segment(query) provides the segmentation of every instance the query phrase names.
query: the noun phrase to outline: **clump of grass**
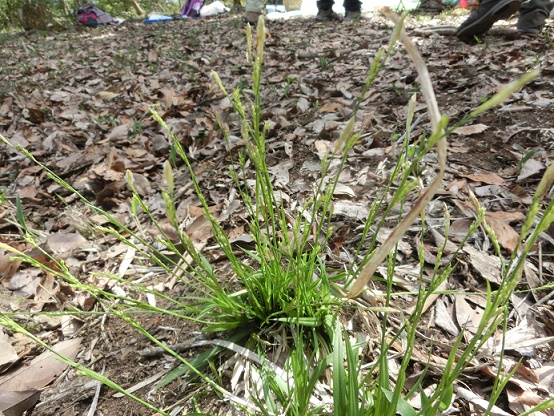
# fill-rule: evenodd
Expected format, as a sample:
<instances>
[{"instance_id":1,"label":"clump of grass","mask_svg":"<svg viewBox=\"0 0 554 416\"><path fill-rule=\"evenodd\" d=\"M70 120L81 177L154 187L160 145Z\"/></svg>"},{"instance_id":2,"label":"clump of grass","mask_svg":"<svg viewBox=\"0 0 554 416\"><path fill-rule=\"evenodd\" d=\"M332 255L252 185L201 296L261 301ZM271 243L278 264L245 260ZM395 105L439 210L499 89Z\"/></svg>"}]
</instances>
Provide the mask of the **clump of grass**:
<instances>
[{"instance_id":1,"label":"clump of grass","mask_svg":"<svg viewBox=\"0 0 554 416\"><path fill-rule=\"evenodd\" d=\"M93 211L104 216L110 226L96 227L96 231L113 235L171 274L182 276L181 283L189 287L188 296L177 298L127 282L117 276L106 276L143 293L153 294L166 303L157 307L124 295L119 295L82 283L72 275L62 262L51 257L54 267L49 268L5 244L0 246L36 267L45 268L77 289L89 292L110 314L120 318L178 360L183 365L167 375L160 386L188 373L199 377L220 394L230 398L249 413L299 415L433 415L446 410L452 404L454 383L498 327L506 326L509 297L520 278L524 260L539 234L554 220L554 211L550 202L537 226L533 226L533 218L542 209L541 200L554 178L554 168L550 166L539 188L521 234L519 251L504 269L503 283L495 290L488 288L487 306L476 336L459 352L462 336L455 340L434 393L428 396L423 391L424 373L411 389L406 390L406 374L416 343L417 329L422 317L426 300L437 291L453 270L453 259L440 267L444 247L439 247L437 266L429 282L425 283L421 272L415 309L409 316L394 307L392 282L396 264L395 245L414 219L421 218L421 233L425 232L424 209L441 180L441 172L425 191L420 189L421 159L438 144L442 168L445 162L444 140L449 131L447 118L441 118L436 105L430 105L434 131L418 147L410 145L410 126L415 106L415 97L410 101L403 147L389 181L372 204L350 269L341 273L329 270L325 262L325 249L332 234L333 193L350 151L360 136L354 133L354 120L359 105L399 37L411 48L401 33L402 20L398 21L388 50L379 52L372 63L361 97L332 154L323 160L320 180L314 185L312 197L291 208L273 187L265 155L268 123L262 124L262 98L261 88L264 40L264 21L260 19L253 44L251 29L247 28L248 58L252 64L252 96L247 97L241 88L229 93L217 75L213 74L215 81L231 102L241 121L240 130L245 146L232 162L229 170L248 215L248 230L254 242L254 248L237 255L223 227L212 212L185 151L172 133L174 157L180 157L189 171L198 198L211 225L215 241L226 257L238 282L235 286L227 284L180 226L172 163L165 162L163 197L167 216L179 240L172 240L136 190L131 172L127 173L127 181L133 192L131 206L134 216L145 215L160 231L157 241L148 240L138 229L132 229L88 201L68 184L44 167L51 178L75 194ZM192 360L187 360L150 334L134 318L137 311L165 314L197 322L221 339L192 343L213 348ZM241 358L256 363L249 375L256 389L248 392L247 400L236 397L225 390L219 377L203 371L222 350L234 351ZM371 363L365 362L363 353L367 343L353 337L342 322L344 313L371 313L380 325L380 351ZM384 245L377 249L376 236L394 207L403 205L407 195L420 190L422 196ZM383 260L388 267L382 305L368 307L356 299ZM83 375L95 378L163 415L167 413L125 392L123 388L75 362L64 359ZM268 359L265 347L268 342L276 344L287 354L281 369ZM496 104L524 83L525 79L472 111L471 118ZM400 339L405 346L399 370L393 372L389 368L393 345ZM44 343L14 322L7 313L0 316L0 324L26 335L45 347ZM494 234L483 221L485 211L475 202L479 215L471 231L483 223L500 253ZM428 73L422 72L422 91L428 103L433 103ZM419 413L406 401L415 394L420 394L422 407ZM491 394L496 399L504 386L499 382ZM27 241L39 247L31 232L27 232ZM169 131L163 120L153 111L153 117ZM399 318L400 326L392 326L392 315ZM25 230L24 213L19 211L20 223ZM161 252L153 243L161 243L166 250ZM219 123L226 139L231 134ZM419 258L422 271L424 260L420 250ZM37 163L30 153L20 150ZM448 219L446 215L445 228L448 233Z\"/></svg>"}]
</instances>

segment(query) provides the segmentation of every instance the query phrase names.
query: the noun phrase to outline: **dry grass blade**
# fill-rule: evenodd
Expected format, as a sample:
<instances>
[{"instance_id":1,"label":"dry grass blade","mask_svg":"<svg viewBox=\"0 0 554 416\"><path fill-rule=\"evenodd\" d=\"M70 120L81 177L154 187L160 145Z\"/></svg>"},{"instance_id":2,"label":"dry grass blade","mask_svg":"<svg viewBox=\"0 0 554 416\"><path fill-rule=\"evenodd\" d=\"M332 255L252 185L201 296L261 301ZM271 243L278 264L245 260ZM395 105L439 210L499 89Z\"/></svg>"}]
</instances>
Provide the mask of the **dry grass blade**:
<instances>
[{"instance_id":1,"label":"dry grass blade","mask_svg":"<svg viewBox=\"0 0 554 416\"><path fill-rule=\"evenodd\" d=\"M377 250L371 259L361 271L346 297L355 297L362 291L373 275L376 270L411 225L423 211L434 195L441 184L445 172L447 151L446 140L443 136L436 144L439 163L439 170L435 179L416 202L404 219L400 222L387 239ZM433 132L442 136L441 117L428 70L422 57L413 43L402 28L400 39L415 65L420 81L422 94L428 107ZM380 11L397 25L400 21L399 16L389 8L385 7Z\"/></svg>"}]
</instances>

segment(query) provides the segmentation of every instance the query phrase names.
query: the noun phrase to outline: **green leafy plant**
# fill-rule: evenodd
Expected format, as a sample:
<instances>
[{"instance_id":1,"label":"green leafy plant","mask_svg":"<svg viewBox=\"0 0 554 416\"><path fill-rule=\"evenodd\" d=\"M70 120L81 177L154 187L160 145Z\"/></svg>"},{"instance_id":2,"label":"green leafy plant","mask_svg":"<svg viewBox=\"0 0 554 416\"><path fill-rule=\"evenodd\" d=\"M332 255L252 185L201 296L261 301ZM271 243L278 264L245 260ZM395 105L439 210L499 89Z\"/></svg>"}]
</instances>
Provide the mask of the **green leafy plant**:
<instances>
[{"instance_id":1,"label":"green leafy plant","mask_svg":"<svg viewBox=\"0 0 554 416\"><path fill-rule=\"evenodd\" d=\"M326 56L320 56L319 59L319 64L321 68L321 69L326 70L329 68L329 58Z\"/></svg>"}]
</instances>

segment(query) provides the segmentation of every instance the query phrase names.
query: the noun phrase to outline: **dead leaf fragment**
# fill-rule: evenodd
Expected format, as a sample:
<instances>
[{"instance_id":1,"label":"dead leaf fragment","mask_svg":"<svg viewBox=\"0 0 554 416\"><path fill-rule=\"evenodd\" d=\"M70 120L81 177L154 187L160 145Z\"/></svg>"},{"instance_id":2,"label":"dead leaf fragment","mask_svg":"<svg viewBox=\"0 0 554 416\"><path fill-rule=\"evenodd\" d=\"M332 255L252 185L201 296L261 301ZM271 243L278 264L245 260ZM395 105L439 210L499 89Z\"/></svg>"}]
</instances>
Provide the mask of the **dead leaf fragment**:
<instances>
[{"instance_id":1,"label":"dead leaf fragment","mask_svg":"<svg viewBox=\"0 0 554 416\"><path fill-rule=\"evenodd\" d=\"M100 98L107 101L111 100L119 96L120 95L119 93L115 93L108 91L100 91L102 92L98 92L96 95Z\"/></svg>"},{"instance_id":2,"label":"dead leaf fragment","mask_svg":"<svg viewBox=\"0 0 554 416\"><path fill-rule=\"evenodd\" d=\"M458 336L459 331L452 319L450 314L445 305L442 299L437 299L435 306L435 324L440 328L441 328L451 335L454 336Z\"/></svg>"},{"instance_id":3,"label":"dead leaf fragment","mask_svg":"<svg viewBox=\"0 0 554 416\"><path fill-rule=\"evenodd\" d=\"M30 362L28 366L0 377L0 390L5 392L22 391L40 389L52 382L68 365L59 360L57 356L51 351L45 351ZM80 349L81 343L81 337L61 342L53 346L53 350L73 361Z\"/></svg>"},{"instance_id":4,"label":"dead leaf fragment","mask_svg":"<svg viewBox=\"0 0 554 416\"><path fill-rule=\"evenodd\" d=\"M519 238L519 234L507 223L495 216L496 213L487 213L485 216L485 221L491 228L493 230L500 245L511 253L513 252L516 246L517 242Z\"/></svg>"},{"instance_id":5,"label":"dead leaf fragment","mask_svg":"<svg viewBox=\"0 0 554 416\"><path fill-rule=\"evenodd\" d=\"M302 97L298 100L297 105L297 107L300 112L304 112L308 110L310 107L310 105L307 99L303 97Z\"/></svg>"},{"instance_id":6,"label":"dead leaf fragment","mask_svg":"<svg viewBox=\"0 0 554 416\"><path fill-rule=\"evenodd\" d=\"M490 127L484 124L473 124L475 125L463 126L458 128L453 131L454 134L469 136L475 134L481 133Z\"/></svg>"},{"instance_id":7,"label":"dead leaf fragment","mask_svg":"<svg viewBox=\"0 0 554 416\"><path fill-rule=\"evenodd\" d=\"M505 184L505 180L496 174L491 172L484 172L484 173L465 175L460 175L473 181L480 182L492 185L501 185Z\"/></svg>"},{"instance_id":8,"label":"dead leaf fragment","mask_svg":"<svg viewBox=\"0 0 554 416\"><path fill-rule=\"evenodd\" d=\"M321 113L329 112L333 113L337 111L337 109L341 108L344 106L342 104L338 103L328 103L320 108L318 111Z\"/></svg>"},{"instance_id":9,"label":"dead leaf fragment","mask_svg":"<svg viewBox=\"0 0 554 416\"><path fill-rule=\"evenodd\" d=\"M47 239L47 245L50 250L54 253L64 253L83 249L91 247L88 242L81 234L77 233L60 233L51 234Z\"/></svg>"},{"instance_id":10,"label":"dead leaf fragment","mask_svg":"<svg viewBox=\"0 0 554 416\"><path fill-rule=\"evenodd\" d=\"M517 179L517 182L520 182L528 178L538 174L545 169L545 165L541 162L535 159L528 159L523 165Z\"/></svg>"},{"instance_id":11,"label":"dead leaf fragment","mask_svg":"<svg viewBox=\"0 0 554 416\"><path fill-rule=\"evenodd\" d=\"M501 271L501 262L499 258L480 251L466 244L463 248L463 251L469 255L469 262L474 269L481 275L481 277L493 283L499 284L502 278Z\"/></svg>"},{"instance_id":12,"label":"dead leaf fragment","mask_svg":"<svg viewBox=\"0 0 554 416\"><path fill-rule=\"evenodd\" d=\"M112 131L108 134L107 138L111 141L117 141L126 139L128 136L130 125L128 124L122 124L112 129Z\"/></svg>"},{"instance_id":13,"label":"dead leaf fragment","mask_svg":"<svg viewBox=\"0 0 554 416\"><path fill-rule=\"evenodd\" d=\"M41 390L33 389L11 392L4 392L0 393L0 416L4 415L7 416L20 416L33 407L37 403L40 398Z\"/></svg>"},{"instance_id":14,"label":"dead leaf fragment","mask_svg":"<svg viewBox=\"0 0 554 416\"><path fill-rule=\"evenodd\" d=\"M14 363L19 359L17 352L9 342L4 340L0 340L0 373L4 372Z\"/></svg>"}]
</instances>

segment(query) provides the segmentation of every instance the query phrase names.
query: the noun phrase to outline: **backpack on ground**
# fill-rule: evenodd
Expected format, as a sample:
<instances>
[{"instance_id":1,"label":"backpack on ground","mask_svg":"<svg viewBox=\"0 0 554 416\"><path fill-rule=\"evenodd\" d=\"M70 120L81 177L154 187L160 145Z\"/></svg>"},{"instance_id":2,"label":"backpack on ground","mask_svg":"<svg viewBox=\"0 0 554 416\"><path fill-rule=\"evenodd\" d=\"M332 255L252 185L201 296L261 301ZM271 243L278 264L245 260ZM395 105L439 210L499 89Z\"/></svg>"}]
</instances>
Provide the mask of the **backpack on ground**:
<instances>
[{"instance_id":1,"label":"backpack on ground","mask_svg":"<svg viewBox=\"0 0 554 416\"><path fill-rule=\"evenodd\" d=\"M104 11L92 4L86 4L78 9L76 13L78 22L86 26L93 27L97 27L102 25L117 24L114 18Z\"/></svg>"},{"instance_id":2,"label":"backpack on ground","mask_svg":"<svg viewBox=\"0 0 554 416\"><path fill-rule=\"evenodd\" d=\"M183 17L188 16L186 17L196 18L200 17L200 10L203 4L203 0L186 0L181 10L181 14Z\"/></svg>"}]
</instances>

